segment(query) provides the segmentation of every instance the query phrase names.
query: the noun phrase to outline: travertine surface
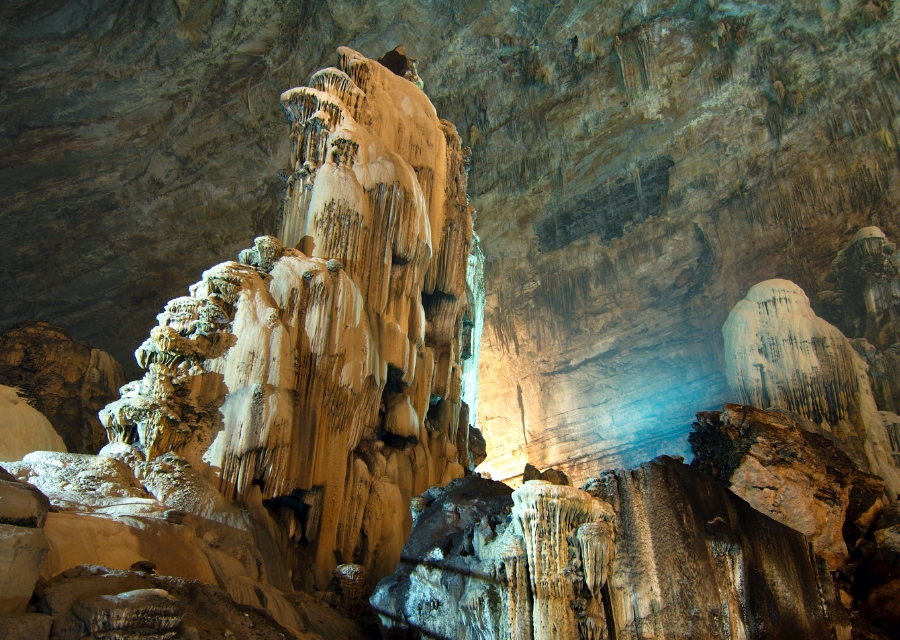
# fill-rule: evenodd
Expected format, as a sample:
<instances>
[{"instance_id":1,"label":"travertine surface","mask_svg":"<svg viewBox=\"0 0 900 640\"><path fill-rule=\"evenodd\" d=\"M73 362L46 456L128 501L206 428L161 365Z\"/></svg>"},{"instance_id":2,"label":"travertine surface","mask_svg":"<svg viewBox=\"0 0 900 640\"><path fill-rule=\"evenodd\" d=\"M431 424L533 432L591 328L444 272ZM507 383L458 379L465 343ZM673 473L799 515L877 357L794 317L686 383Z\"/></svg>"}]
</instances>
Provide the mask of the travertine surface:
<instances>
[{"instance_id":1,"label":"travertine surface","mask_svg":"<svg viewBox=\"0 0 900 640\"><path fill-rule=\"evenodd\" d=\"M280 102L291 124L292 164L278 238L262 235L234 261L208 269L187 295L170 301L136 355L145 377L123 388L123 397L100 412L111 444L149 463L168 453L183 457L231 501L259 491L291 539L296 585L326 587L337 565L361 564L367 584L394 570L411 523L408 499L433 485L445 484L479 462L478 434L463 398L475 396L481 308L480 254L472 230L473 211L466 198L465 155L452 125L440 119L419 86L347 48L338 50L339 67L314 73L309 86L284 91Z\"/></svg>"},{"instance_id":2,"label":"travertine surface","mask_svg":"<svg viewBox=\"0 0 900 640\"><path fill-rule=\"evenodd\" d=\"M893 455L897 447L892 438L893 424L900 422L896 414L878 411L867 373L867 366L841 331L814 313L803 290L789 280L773 279L754 285L731 311L722 329L726 353L726 372L730 388L742 403L760 408L773 407L795 412L808 419L842 444L843 448L862 468L883 478L888 499L894 500L900 491L900 469Z\"/></svg>"}]
</instances>

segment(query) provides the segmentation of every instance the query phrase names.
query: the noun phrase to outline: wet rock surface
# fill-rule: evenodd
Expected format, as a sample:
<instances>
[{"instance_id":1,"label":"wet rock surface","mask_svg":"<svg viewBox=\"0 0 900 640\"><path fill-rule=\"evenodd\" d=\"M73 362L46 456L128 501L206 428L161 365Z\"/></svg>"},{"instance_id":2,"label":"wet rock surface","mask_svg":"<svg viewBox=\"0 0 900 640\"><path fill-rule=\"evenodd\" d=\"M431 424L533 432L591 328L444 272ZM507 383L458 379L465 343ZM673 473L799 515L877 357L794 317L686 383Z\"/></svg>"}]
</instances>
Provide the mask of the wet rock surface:
<instances>
[{"instance_id":1,"label":"wet rock surface","mask_svg":"<svg viewBox=\"0 0 900 640\"><path fill-rule=\"evenodd\" d=\"M98 411L119 396L119 389L126 381L120 365L111 355L74 339L66 330L45 322L23 322L0 334L0 384L16 388L32 407L44 415L62 439L66 450L71 452L96 454L107 441L97 415Z\"/></svg>"}]
</instances>

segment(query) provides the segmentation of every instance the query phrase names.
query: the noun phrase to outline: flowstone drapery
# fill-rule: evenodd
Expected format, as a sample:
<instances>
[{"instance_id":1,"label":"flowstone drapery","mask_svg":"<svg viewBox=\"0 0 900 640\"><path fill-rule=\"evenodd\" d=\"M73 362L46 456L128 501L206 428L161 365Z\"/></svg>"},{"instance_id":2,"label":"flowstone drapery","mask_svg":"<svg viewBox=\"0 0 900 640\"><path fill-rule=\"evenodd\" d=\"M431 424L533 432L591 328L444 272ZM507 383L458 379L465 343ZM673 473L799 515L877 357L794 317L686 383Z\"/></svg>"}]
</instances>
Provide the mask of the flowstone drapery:
<instances>
[{"instance_id":1,"label":"flowstone drapery","mask_svg":"<svg viewBox=\"0 0 900 640\"><path fill-rule=\"evenodd\" d=\"M227 498L243 498L256 485L294 543L295 583L324 588L337 564L355 564L375 580L393 571L412 523L408 505L412 496L461 476L479 460L467 444L481 441L462 398L475 379L483 293L466 286L471 252L480 265L466 193L465 153L453 126L439 118L419 86L347 48L339 49L340 65L314 74L310 86L285 91L280 100L291 125L293 164L283 205L279 237L263 236L235 262L222 263L205 272L188 296L171 301L135 357L147 372L142 380L123 387L123 397L101 413L111 443L129 445L141 459L174 452L205 473Z\"/></svg>"}]
</instances>

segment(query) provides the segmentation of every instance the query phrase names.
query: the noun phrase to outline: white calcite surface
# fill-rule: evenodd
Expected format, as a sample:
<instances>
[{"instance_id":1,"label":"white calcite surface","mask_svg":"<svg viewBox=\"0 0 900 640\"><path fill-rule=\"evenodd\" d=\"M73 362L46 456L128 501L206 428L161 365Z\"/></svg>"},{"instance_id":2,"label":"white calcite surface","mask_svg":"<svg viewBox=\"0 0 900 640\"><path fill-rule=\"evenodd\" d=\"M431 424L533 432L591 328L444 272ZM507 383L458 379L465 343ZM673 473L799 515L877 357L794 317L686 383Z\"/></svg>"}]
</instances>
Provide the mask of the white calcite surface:
<instances>
[{"instance_id":1,"label":"white calcite surface","mask_svg":"<svg viewBox=\"0 0 900 640\"><path fill-rule=\"evenodd\" d=\"M338 564L358 563L373 580L394 571L411 524L408 501L432 485L445 484L476 463L468 453L469 440L480 441L462 394L474 402L483 299L481 264L465 190L465 154L452 124L440 120L420 87L350 50L341 48L339 66L315 73L308 86L289 90L280 99L291 126L292 164L278 237L262 236L235 261L208 269L187 295L170 301L135 357L147 373L100 413L112 449L141 459L134 472L152 489L152 476L139 469L168 454L182 458L228 500L245 500L258 491L297 547L295 583L325 588ZM207 501L204 518L219 509Z\"/></svg>"},{"instance_id":2,"label":"white calcite surface","mask_svg":"<svg viewBox=\"0 0 900 640\"><path fill-rule=\"evenodd\" d=\"M17 394L17 390L11 387L0 385L0 461L17 461L30 452L43 450L56 451L66 451L65 444L44 415L31 406Z\"/></svg>"},{"instance_id":3,"label":"white calcite surface","mask_svg":"<svg viewBox=\"0 0 900 640\"><path fill-rule=\"evenodd\" d=\"M847 452L862 468L884 478L886 495L894 500L900 490L900 471L892 456L891 441L886 427L893 419L893 414L878 412L867 374L867 366L844 335L835 327L814 313L803 290L791 281L776 279L756 284L732 310L722 330L725 341L726 373L730 387L742 404L763 408L776 407L795 412L813 421L840 441Z\"/></svg>"}]
</instances>

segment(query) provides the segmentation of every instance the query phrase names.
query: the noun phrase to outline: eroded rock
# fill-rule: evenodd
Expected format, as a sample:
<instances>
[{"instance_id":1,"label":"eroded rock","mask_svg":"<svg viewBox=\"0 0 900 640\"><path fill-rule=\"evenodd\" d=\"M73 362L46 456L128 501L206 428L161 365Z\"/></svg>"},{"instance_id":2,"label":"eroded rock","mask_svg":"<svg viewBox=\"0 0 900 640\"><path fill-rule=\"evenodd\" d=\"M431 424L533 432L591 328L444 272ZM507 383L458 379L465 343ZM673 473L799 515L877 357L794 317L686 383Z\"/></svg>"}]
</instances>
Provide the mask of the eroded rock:
<instances>
[{"instance_id":1,"label":"eroded rock","mask_svg":"<svg viewBox=\"0 0 900 640\"><path fill-rule=\"evenodd\" d=\"M854 462L832 440L806 429L802 418L783 412L763 411L751 407L727 404L722 412L701 412L689 438L694 454L693 465L718 480L757 510L805 535L818 555L826 560L831 570L841 568L849 556L845 535L852 536L850 543L855 544L880 512L884 484L881 478L859 470Z\"/></svg>"},{"instance_id":2,"label":"eroded rock","mask_svg":"<svg viewBox=\"0 0 900 640\"><path fill-rule=\"evenodd\" d=\"M810 420L841 443L842 448L862 468L883 478L887 495L893 500L900 489L900 471L892 455L895 447L889 425L896 420L892 414L878 411L866 371L867 367L848 340L837 328L815 315L803 290L790 281L775 279L752 286L744 299L735 305L722 329L726 353L726 372L730 387L743 404L761 408L775 407L794 412Z\"/></svg>"},{"instance_id":3,"label":"eroded rock","mask_svg":"<svg viewBox=\"0 0 900 640\"><path fill-rule=\"evenodd\" d=\"M76 340L65 330L46 322L28 321L17 324L0 335L0 384L18 388L22 396L48 420L64 443L64 447L46 447L51 450L96 454L106 441L106 437L96 413L110 402L119 397L119 389L126 381L120 364L109 354Z\"/></svg>"},{"instance_id":4,"label":"eroded rock","mask_svg":"<svg viewBox=\"0 0 900 640\"><path fill-rule=\"evenodd\" d=\"M381 581L371 600L388 638L446 637L487 639L700 637L705 638L850 638L849 619L836 596L826 563L812 554L803 536L757 511L708 476L672 458L660 457L635 469L603 473L580 489L530 480L512 494L505 485L476 477L452 483L443 491L422 499L433 500L420 516L405 549L399 572Z\"/></svg>"}]
</instances>

